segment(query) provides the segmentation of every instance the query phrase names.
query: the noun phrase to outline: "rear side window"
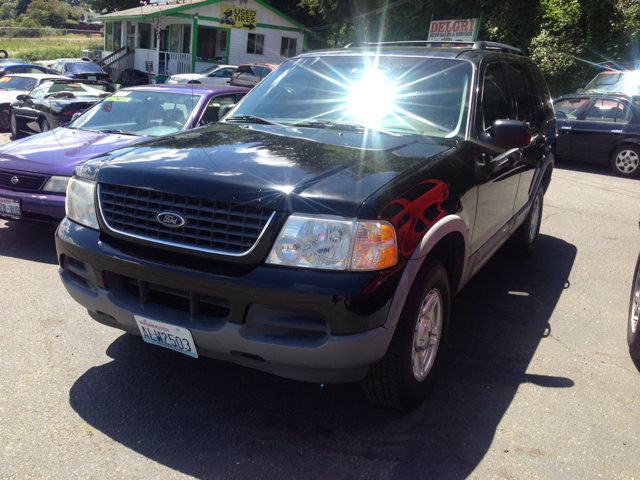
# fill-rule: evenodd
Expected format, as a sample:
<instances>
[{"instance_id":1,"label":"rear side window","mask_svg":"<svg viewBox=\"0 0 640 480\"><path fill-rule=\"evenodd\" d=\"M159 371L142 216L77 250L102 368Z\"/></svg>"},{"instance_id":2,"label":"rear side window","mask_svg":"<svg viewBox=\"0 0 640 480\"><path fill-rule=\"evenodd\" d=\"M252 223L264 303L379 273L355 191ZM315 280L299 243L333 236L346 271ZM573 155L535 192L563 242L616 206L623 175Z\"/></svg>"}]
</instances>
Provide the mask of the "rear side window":
<instances>
[{"instance_id":1,"label":"rear side window","mask_svg":"<svg viewBox=\"0 0 640 480\"><path fill-rule=\"evenodd\" d=\"M585 120L595 121L609 123L628 123L631 115L630 109L620 102L613 100L603 99L599 99L592 106L587 113Z\"/></svg>"},{"instance_id":2,"label":"rear side window","mask_svg":"<svg viewBox=\"0 0 640 480\"><path fill-rule=\"evenodd\" d=\"M509 98L503 71L499 63L488 64L486 69L483 82L482 111L484 123L484 130L488 131L495 120L502 119L509 119L510 115Z\"/></svg>"}]
</instances>

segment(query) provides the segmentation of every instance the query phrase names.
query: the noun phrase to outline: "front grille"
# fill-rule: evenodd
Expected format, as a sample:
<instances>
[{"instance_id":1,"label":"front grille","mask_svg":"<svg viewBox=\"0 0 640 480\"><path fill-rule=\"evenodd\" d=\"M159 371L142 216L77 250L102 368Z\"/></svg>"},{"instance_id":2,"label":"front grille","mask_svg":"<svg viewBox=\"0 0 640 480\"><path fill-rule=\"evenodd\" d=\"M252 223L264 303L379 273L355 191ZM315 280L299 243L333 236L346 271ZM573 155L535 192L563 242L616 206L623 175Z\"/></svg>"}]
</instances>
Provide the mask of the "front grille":
<instances>
[{"instance_id":1,"label":"front grille","mask_svg":"<svg viewBox=\"0 0 640 480\"><path fill-rule=\"evenodd\" d=\"M49 177L45 175L41 175L28 173L18 172L8 170L0 169L0 187L17 191L37 191L41 189L45 182ZM16 184L11 181L14 177L18 180Z\"/></svg>"},{"instance_id":2,"label":"front grille","mask_svg":"<svg viewBox=\"0 0 640 480\"><path fill-rule=\"evenodd\" d=\"M108 227L115 232L155 242L198 250L229 255L242 255L248 253L257 242L275 212L272 210L177 195L130 187L100 184L99 189L100 210ZM157 213L167 211L181 215L187 221L183 227L171 228L159 223L156 219Z\"/></svg>"}]
</instances>

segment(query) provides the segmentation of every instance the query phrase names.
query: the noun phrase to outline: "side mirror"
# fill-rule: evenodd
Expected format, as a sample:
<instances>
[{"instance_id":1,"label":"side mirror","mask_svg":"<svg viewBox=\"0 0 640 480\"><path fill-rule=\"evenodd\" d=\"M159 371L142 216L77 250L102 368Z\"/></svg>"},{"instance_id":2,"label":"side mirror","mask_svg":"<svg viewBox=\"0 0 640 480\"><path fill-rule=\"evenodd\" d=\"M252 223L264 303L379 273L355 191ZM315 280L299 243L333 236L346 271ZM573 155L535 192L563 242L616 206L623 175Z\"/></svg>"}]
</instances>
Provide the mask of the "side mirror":
<instances>
[{"instance_id":1,"label":"side mirror","mask_svg":"<svg viewBox=\"0 0 640 480\"><path fill-rule=\"evenodd\" d=\"M227 104L229 105L224 105L219 109L218 114L218 119L221 120L237 105L234 104Z\"/></svg>"},{"instance_id":2,"label":"side mirror","mask_svg":"<svg viewBox=\"0 0 640 480\"><path fill-rule=\"evenodd\" d=\"M28 95L24 94L19 94L21 95L17 95L16 100L21 101L25 101L27 99Z\"/></svg>"},{"instance_id":3,"label":"side mirror","mask_svg":"<svg viewBox=\"0 0 640 480\"><path fill-rule=\"evenodd\" d=\"M59 121L59 126L61 127L65 127L71 122L64 121L60 122Z\"/></svg>"},{"instance_id":4,"label":"side mirror","mask_svg":"<svg viewBox=\"0 0 640 480\"><path fill-rule=\"evenodd\" d=\"M71 122L75 120L77 118L82 114L81 112L77 112L72 115Z\"/></svg>"},{"instance_id":5,"label":"side mirror","mask_svg":"<svg viewBox=\"0 0 640 480\"><path fill-rule=\"evenodd\" d=\"M505 149L518 148L523 148L530 145L532 135L530 127L523 122L514 120L497 120L492 124L491 131L491 137L493 141L493 144L501 147Z\"/></svg>"},{"instance_id":6,"label":"side mirror","mask_svg":"<svg viewBox=\"0 0 640 480\"><path fill-rule=\"evenodd\" d=\"M577 94L581 94L582 93L584 89L582 88L578 88L576 91Z\"/></svg>"}]
</instances>

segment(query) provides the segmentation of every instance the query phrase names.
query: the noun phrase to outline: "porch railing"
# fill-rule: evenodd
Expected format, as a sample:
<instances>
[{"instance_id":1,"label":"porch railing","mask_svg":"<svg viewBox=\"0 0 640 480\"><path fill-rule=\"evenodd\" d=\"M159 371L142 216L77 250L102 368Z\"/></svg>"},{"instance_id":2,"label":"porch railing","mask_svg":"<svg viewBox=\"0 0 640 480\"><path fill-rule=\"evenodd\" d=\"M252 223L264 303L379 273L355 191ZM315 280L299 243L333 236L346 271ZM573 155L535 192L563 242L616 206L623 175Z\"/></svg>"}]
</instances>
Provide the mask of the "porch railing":
<instances>
[{"instance_id":1,"label":"porch railing","mask_svg":"<svg viewBox=\"0 0 640 480\"><path fill-rule=\"evenodd\" d=\"M103 67L117 60L118 58L128 54L129 50L128 46L124 46L108 55L97 62L96 63L98 66Z\"/></svg>"},{"instance_id":2,"label":"porch railing","mask_svg":"<svg viewBox=\"0 0 640 480\"><path fill-rule=\"evenodd\" d=\"M133 70L135 63L135 49L132 49L124 55L119 56L102 66L102 68L105 72L109 73L114 80L124 86L129 86L130 80L129 76L124 74L128 70Z\"/></svg>"},{"instance_id":3,"label":"porch railing","mask_svg":"<svg viewBox=\"0 0 640 480\"><path fill-rule=\"evenodd\" d=\"M187 53L165 52L160 51L159 54L159 65L158 74L170 76L180 74L191 73L191 69L192 65L191 60L191 54Z\"/></svg>"}]
</instances>

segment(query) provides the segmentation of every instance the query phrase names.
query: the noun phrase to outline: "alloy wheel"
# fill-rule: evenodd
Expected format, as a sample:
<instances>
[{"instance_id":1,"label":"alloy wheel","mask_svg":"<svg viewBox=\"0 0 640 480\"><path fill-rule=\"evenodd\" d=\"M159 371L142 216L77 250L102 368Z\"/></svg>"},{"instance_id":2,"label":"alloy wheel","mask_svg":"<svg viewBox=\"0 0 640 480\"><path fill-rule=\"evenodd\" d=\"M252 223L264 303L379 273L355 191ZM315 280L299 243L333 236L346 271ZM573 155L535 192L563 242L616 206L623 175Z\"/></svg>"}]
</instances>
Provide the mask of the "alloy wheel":
<instances>
[{"instance_id":1,"label":"alloy wheel","mask_svg":"<svg viewBox=\"0 0 640 480\"><path fill-rule=\"evenodd\" d=\"M441 337L443 321L443 312L442 297L440 291L435 288L428 292L422 302L419 312L415 328L412 349L412 367L414 378L420 382L426 378L433 367Z\"/></svg>"}]
</instances>

